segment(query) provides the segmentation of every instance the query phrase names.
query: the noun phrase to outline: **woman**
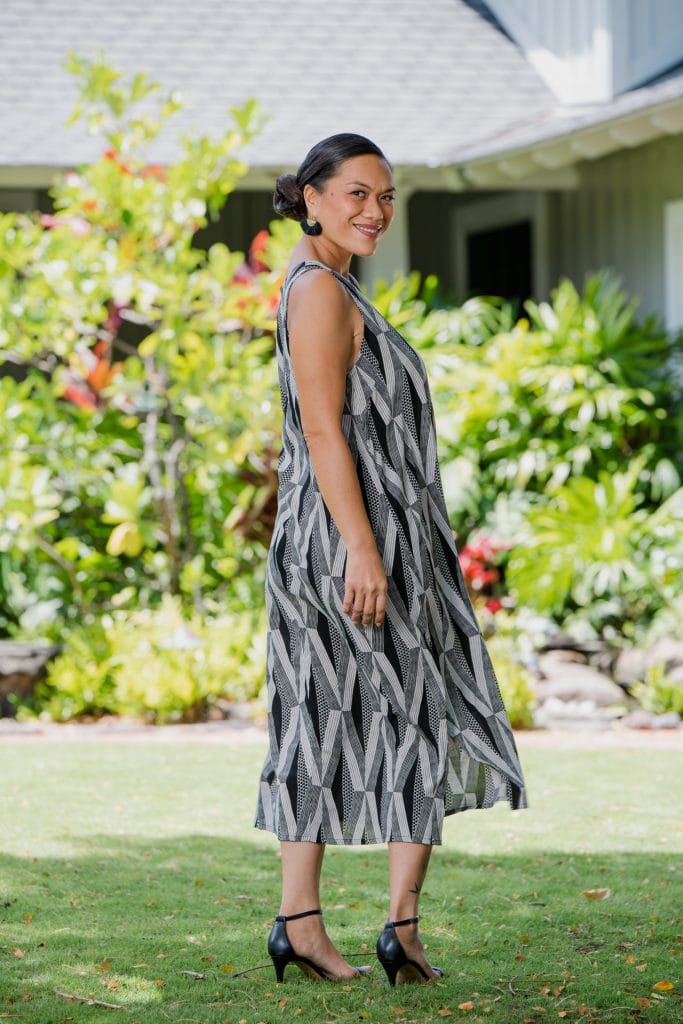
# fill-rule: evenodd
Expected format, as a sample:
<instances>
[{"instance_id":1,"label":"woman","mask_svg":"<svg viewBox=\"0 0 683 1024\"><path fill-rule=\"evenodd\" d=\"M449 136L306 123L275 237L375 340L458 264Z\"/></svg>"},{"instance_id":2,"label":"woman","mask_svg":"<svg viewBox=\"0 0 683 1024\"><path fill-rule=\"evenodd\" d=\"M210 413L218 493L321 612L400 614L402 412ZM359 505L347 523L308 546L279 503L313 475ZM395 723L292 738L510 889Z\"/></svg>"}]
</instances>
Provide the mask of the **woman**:
<instances>
[{"instance_id":1,"label":"woman","mask_svg":"<svg viewBox=\"0 0 683 1024\"><path fill-rule=\"evenodd\" d=\"M513 808L526 807L525 785L511 728L461 572L441 488L433 413L423 360L364 297L349 269L352 256L371 256L392 221L395 191L390 164L376 145L359 135L339 134L321 141L308 153L297 174L279 177L273 201L277 213L300 220L305 234L294 248L282 290L277 329L277 354L284 421L277 516L267 566L269 749L262 771L255 826L274 832L282 842L282 903L268 943L279 981L291 961L315 978L348 979L369 970L350 966L328 938L321 919L319 884L325 844L389 843L390 919L378 939L377 952L391 982L432 979L444 973L428 963L417 930L418 901L433 845L441 843L443 816L507 799Z\"/></svg>"}]
</instances>

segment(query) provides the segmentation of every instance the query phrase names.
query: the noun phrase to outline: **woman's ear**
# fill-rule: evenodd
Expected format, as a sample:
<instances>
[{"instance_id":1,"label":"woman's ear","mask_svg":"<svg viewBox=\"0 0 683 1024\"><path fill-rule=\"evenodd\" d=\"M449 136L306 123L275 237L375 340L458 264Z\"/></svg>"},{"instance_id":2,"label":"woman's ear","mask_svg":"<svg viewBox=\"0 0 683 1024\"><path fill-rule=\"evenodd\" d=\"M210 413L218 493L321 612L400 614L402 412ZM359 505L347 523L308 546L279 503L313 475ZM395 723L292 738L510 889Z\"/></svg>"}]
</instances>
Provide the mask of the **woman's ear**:
<instances>
[{"instance_id":1,"label":"woman's ear","mask_svg":"<svg viewBox=\"0 0 683 1024\"><path fill-rule=\"evenodd\" d=\"M313 219L316 215L317 206L319 198L319 194L315 187L310 184L305 184L303 191L303 195L309 217Z\"/></svg>"}]
</instances>

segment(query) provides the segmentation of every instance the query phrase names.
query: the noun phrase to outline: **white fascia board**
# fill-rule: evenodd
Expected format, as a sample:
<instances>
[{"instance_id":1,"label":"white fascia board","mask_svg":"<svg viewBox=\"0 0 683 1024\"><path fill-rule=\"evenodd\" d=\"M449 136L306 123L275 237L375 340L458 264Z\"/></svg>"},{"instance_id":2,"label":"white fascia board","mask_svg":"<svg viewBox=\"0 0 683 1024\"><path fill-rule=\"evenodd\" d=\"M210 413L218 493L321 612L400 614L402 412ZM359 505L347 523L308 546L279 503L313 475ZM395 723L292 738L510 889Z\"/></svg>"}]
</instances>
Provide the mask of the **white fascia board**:
<instances>
[{"instance_id":1,"label":"white fascia board","mask_svg":"<svg viewBox=\"0 0 683 1024\"><path fill-rule=\"evenodd\" d=\"M493 151L483 156L455 163L463 177L476 187L518 187L528 181L527 175L543 170L551 172L570 168L580 161L596 159L622 149L643 145L662 137L683 132L683 95L660 108L654 107L647 111L640 110L631 114L573 130L550 139L531 142L516 149Z\"/></svg>"}]
</instances>

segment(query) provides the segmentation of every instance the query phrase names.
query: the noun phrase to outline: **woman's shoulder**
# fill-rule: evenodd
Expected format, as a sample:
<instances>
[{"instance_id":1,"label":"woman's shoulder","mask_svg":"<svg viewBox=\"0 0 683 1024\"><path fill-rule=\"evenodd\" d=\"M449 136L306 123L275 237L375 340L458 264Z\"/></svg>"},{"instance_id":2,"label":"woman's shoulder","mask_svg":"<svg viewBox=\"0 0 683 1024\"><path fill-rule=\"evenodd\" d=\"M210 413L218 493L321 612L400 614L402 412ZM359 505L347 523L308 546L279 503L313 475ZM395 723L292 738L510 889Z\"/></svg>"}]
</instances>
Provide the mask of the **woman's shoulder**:
<instances>
[{"instance_id":1,"label":"woman's shoulder","mask_svg":"<svg viewBox=\"0 0 683 1024\"><path fill-rule=\"evenodd\" d=\"M291 264L287 271L289 302L290 306L303 304L307 307L322 307L330 314L348 308L351 298L343 284L342 276L326 265L313 260L303 260Z\"/></svg>"}]
</instances>

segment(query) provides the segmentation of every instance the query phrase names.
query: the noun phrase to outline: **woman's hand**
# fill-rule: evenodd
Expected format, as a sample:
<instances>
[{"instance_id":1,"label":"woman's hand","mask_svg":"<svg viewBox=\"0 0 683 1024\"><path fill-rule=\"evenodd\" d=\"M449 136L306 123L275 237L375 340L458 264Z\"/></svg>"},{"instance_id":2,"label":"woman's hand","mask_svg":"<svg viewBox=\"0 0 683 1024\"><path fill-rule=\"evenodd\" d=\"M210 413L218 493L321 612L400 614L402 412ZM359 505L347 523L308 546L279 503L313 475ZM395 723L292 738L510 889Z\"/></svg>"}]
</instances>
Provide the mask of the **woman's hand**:
<instances>
[{"instance_id":1,"label":"woman's hand","mask_svg":"<svg viewBox=\"0 0 683 1024\"><path fill-rule=\"evenodd\" d=\"M388 585L383 563L375 544L369 546L361 546L347 549L345 577L345 592L343 604L343 612L351 617L352 622L367 626L374 624L381 627L385 616Z\"/></svg>"}]
</instances>

